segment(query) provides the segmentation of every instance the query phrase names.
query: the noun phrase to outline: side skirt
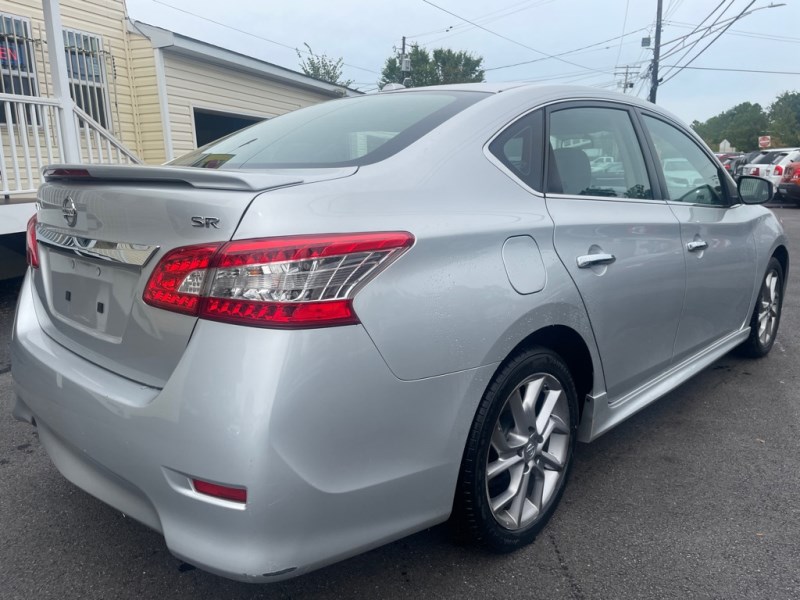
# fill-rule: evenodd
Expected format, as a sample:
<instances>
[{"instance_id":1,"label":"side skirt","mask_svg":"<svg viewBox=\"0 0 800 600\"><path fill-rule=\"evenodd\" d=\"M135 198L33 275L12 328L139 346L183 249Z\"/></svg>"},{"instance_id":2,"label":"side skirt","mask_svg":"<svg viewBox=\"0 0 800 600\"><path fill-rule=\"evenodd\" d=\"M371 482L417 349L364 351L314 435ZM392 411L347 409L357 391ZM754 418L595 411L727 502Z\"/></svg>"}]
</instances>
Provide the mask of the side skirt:
<instances>
[{"instance_id":1,"label":"side skirt","mask_svg":"<svg viewBox=\"0 0 800 600\"><path fill-rule=\"evenodd\" d=\"M609 399L605 391L595 396L587 396L582 419L578 433L578 441L590 442L697 374L718 359L746 340L750 332L750 327L746 328L729 335L671 368L635 390L620 398Z\"/></svg>"}]
</instances>

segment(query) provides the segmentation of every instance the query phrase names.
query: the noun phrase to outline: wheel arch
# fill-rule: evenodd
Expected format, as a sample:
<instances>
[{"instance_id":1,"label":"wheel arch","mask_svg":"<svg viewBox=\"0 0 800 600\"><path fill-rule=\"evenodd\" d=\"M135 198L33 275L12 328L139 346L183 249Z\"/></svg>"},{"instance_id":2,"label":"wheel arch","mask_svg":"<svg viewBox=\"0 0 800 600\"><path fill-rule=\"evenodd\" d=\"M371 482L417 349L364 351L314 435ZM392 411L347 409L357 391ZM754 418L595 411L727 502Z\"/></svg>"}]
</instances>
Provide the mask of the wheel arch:
<instances>
[{"instance_id":1,"label":"wheel arch","mask_svg":"<svg viewBox=\"0 0 800 600\"><path fill-rule=\"evenodd\" d=\"M781 265L783 271L784 283L788 276L789 262L789 254L787 248L783 245L778 245L772 253L772 257L776 258Z\"/></svg>"},{"instance_id":2,"label":"wheel arch","mask_svg":"<svg viewBox=\"0 0 800 600\"><path fill-rule=\"evenodd\" d=\"M581 335L574 329L565 325L547 325L531 333L518 343L498 367L496 372L500 371L508 360L523 350L535 347L544 347L558 354L565 362L573 378L578 398L579 418L582 416L585 397L592 391L594 383L594 372L595 368L588 345Z\"/></svg>"}]
</instances>

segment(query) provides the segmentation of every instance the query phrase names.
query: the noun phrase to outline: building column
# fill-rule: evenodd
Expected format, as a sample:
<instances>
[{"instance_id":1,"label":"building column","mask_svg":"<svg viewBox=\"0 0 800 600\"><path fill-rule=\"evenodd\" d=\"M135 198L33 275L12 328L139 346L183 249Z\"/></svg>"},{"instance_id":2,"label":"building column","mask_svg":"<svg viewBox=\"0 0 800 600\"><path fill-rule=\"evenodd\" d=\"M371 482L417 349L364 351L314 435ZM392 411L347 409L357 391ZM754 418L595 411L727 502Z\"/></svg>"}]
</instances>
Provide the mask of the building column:
<instances>
[{"instance_id":1,"label":"building column","mask_svg":"<svg viewBox=\"0 0 800 600\"><path fill-rule=\"evenodd\" d=\"M60 120L60 130L64 152L62 159L65 163L81 163L81 155L76 122L74 116L74 102L70 94L69 80L66 61L59 0L42 0L51 75L55 99L59 102Z\"/></svg>"}]
</instances>

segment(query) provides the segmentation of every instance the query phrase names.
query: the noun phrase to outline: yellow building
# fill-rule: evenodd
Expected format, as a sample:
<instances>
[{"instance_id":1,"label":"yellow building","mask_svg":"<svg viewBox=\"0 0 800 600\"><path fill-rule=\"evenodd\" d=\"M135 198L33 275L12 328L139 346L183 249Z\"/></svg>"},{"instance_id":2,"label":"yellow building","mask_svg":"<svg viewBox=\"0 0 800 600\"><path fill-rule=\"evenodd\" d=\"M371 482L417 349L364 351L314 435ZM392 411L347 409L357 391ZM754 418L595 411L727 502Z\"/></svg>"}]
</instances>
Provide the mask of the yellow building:
<instances>
[{"instance_id":1,"label":"yellow building","mask_svg":"<svg viewBox=\"0 0 800 600\"><path fill-rule=\"evenodd\" d=\"M129 20L123 0L0 0L0 193L0 234L21 229L16 221L10 226L10 205L19 203L19 197L30 197L40 182L40 169L47 164L70 162L159 164L250 123L333 98L357 92L150 25Z\"/></svg>"}]
</instances>

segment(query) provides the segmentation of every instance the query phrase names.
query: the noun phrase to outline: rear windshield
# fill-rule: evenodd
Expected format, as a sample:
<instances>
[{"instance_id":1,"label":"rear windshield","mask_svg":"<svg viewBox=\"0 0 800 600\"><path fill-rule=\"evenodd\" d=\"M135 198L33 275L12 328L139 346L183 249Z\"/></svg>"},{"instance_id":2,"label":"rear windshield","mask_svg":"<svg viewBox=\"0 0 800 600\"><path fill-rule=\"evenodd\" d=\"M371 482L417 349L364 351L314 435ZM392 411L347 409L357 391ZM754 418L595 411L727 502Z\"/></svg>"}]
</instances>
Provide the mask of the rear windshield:
<instances>
[{"instance_id":1,"label":"rear windshield","mask_svg":"<svg viewBox=\"0 0 800 600\"><path fill-rule=\"evenodd\" d=\"M772 162L778 154L777 152L765 152L759 156L754 160L752 164L771 164Z\"/></svg>"},{"instance_id":2,"label":"rear windshield","mask_svg":"<svg viewBox=\"0 0 800 600\"><path fill-rule=\"evenodd\" d=\"M207 168L246 169L360 166L382 160L406 147L463 109L488 96L481 92L456 92L432 91L372 95L329 101L264 121L214 142L172 161L169 165Z\"/></svg>"}]
</instances>

